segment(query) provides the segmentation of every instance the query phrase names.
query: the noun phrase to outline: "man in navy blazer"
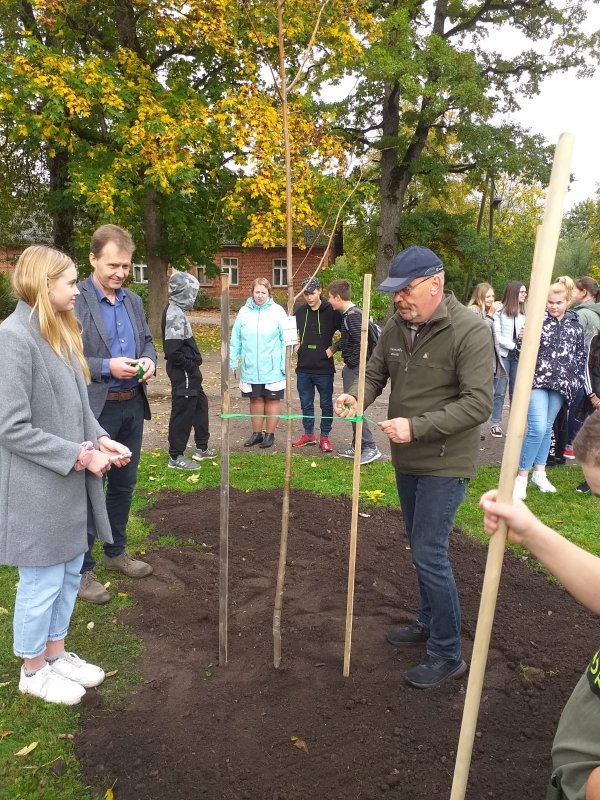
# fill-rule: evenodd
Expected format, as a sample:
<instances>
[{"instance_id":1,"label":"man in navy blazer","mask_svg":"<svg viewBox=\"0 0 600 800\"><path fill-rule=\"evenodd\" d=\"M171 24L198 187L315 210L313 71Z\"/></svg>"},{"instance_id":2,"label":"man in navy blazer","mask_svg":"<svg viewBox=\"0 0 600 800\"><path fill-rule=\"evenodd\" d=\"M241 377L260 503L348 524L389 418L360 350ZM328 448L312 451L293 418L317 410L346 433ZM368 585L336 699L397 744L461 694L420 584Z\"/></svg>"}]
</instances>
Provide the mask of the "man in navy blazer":
<instances>
[{"instance_id":1,"label":"man in navy blazer","mask_svg":"<svg viewBox=\"0 0 600 800\"><path fill-rule=\"evenodd\" d=\"M132 454L128 465L109 471L106 476L106 503L114 544L104 546L104 563L106 568L119 571L130 577L142 578L152 573L152 566L126 553L127 535L126 530L141 451L144 419L150 419L150 409L147 397L147 380L154 374L157 356L145 317L140 296L122 287L131 270L134 245L131 235L116 225L103 225L93 233L89 256L94 272L78 285L81 294L76 299L75 310L82 324L84 353L92 374L88 392L91 409L101 425L113 439L127 446ZM110 600L110 595L94 574L95 561L92 552L96 531L88 530L88 551L84 557L79 597L90 602L103 604Z\"/></svg>"}]
</instances>

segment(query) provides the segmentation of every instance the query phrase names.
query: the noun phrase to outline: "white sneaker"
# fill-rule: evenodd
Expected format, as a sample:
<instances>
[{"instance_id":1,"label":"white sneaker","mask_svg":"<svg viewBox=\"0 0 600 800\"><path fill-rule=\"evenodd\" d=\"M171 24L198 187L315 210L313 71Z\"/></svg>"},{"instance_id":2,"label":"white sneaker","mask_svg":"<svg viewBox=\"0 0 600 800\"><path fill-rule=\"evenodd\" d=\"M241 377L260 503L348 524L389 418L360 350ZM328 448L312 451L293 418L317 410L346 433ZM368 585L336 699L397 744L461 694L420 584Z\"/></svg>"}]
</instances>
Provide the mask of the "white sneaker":
<instances>
[{"instance_id":1,"label":"white sneaker","mask_svg":"<svg viewBox=\"0 0 600 800\"><path fill-rule=\"evenodd\" d=\"M47 664L31 676L27 676L23 666L20 671L19 690L23 693L30 694L48 702L72 705L78 704L85 693L84 687L56 673L51 666Z\"/></svg>"},{"instance_id":2,"label":"white sneaker","mask_svg":"<svg viewBox=\"0 0 600 800\"><path fill-rule=\"evenodd\" d=\"M58 659L51 664L51 668L54 673L75 683L82 687L89 688L100 685L104 680L105 674L102 669L81 659L74 653L70 652L66 652L64 656Z\"/></svg>"},{"instance_id":3,"label":"white sneaker","mask_svg":"<svg viewBox=\"0 0 600 800\"><path fill-rule=\"evenodd\" d=\"M555 486L550 483L548 479L545 471L533 471L531 478L531 482L537 486L541 492L546 493L554 493L557 491Z\"/></svg>"},{"instance_id":4,"label":"white sneaker","mask_svg":"<svg viewBox=\"0 0 600 800\"><path fill-rule=\"evenodd\" d=\"M517 475L515 479L514 487L513 492L513 499L524 500L526 499L527 481L527 476L523 476Z\"/></svg>"}]
</instances>

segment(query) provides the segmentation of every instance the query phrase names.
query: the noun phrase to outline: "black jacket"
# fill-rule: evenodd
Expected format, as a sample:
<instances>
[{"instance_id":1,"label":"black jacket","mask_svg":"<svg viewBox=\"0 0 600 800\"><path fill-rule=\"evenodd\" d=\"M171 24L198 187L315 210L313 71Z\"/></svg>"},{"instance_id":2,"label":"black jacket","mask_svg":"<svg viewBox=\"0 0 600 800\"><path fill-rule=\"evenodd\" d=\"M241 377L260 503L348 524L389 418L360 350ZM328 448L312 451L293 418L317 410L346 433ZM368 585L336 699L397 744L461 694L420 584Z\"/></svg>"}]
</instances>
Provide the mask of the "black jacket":
<instances>
[{"instance_id":1,"label":"black jacket","mask_svg":"<svg viewBox=\"0 0 600 800\"><path fill-rule=\"evenodd\" d=\"M297 354L297 363L296 372L331 374L335 373L334 360L326 355L326 350L331 346L334 333L340 329L341 317L340 313L334 310L328 300L322 298L320 307L315 311L311 310L307 304L303 304L295 313L296 323L298 331L299 347Z\"/></svg>"}]
</instances>

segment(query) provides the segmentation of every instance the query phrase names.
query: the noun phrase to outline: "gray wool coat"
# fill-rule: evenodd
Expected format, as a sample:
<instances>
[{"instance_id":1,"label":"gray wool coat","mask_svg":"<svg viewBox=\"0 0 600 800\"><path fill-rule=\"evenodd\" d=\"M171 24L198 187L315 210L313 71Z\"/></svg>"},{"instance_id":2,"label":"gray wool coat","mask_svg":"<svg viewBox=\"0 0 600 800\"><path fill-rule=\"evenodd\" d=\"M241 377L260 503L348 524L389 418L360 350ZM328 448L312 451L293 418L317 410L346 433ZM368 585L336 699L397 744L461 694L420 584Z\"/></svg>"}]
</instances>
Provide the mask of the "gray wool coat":
<instances>
[{"instance_id":1,"label":"gray wool coat","mask_svg":"<svg viewBox=\"0 0 600 800\"><path fill-rule=\"evenodd\" d=\"M69 561L87 550L87 517L89 496L99 537L108 542L112 540L105 504L102 480L86 470L74 470L82 442L91 441L95 444L99 436L107 434L98 424L90 408L84 376L75 357L71 367L58 357L40 333L38 317L26 303L20 301L16 309L0 327L0 564L20 566L48 566Z\"/></svg>"}]
</instances>

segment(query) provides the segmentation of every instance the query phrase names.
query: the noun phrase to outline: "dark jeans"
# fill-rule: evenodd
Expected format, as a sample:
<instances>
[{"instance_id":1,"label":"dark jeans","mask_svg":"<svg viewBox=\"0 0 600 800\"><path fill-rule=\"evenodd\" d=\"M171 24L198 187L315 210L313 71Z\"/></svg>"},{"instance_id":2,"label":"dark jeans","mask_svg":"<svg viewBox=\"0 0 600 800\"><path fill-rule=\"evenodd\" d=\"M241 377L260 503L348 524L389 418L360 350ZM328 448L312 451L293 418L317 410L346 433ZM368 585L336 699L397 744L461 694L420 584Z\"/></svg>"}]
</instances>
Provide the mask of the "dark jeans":
<instances>
[{"instance_id":1,"label":"dark jeans","mask_svg":"<svg viewBox=\"0 0 600 800\"><path fill-rule=\"evenodd\" d=\"M106 505L113 538L113 544L104 544L104 553L110 557L116 557L125 551L127 540L126 530L133 493L136 484L138 466L141 452L144 417L144 400L141 392L129 401L107 401L98 419L99 423L109 435L113 439L128 447L132 454L130 462L122 468L112 467L105 477ZM95 562L92 552L95 535L93 519L88 513L88 550L84 557L82 572L93 570Z\"/></svg>"},{"instance_id":2,"label":"dark jeans","mask_svg":"<svg viewBox=\"0 0 600 800\"><path fill-rule=\"evenodd\" d=\"M296 382L303 416L303 424L304 432L308 435L313 435L315 426L314 410L315 389L318 389L321 412L320 432L322 436L328 436L331 431L333 422L333 400L334 374L297 372Z\"/></svg>"},{"instance_id":3,"label":"dark jeans","mask_svg":"<svg viewBox=\"0 0 600 800\"><path fill-rule=\"evenodd\" d=\"M358 380L359 368L353 369L345 365L342 371L343 391L347 392L354 382ZM362 452L366 449L374 449L376 446L373 435L367 422L363 419L362 432ZM352 426L353 433L352 438L352 447L355 443L356 425L353 421Z\"/></svg>"},{"instance_id":4,"label":"dark jeans","mask_svg":"<svg viewBox=\"0 0 600 800\"><path fill-rule=\"evenodd\" d=\"M456 511L461 502L465 499L468 479L403 474L396 470L396 480L407 537L411 548L411 557L416 570L420 594L420 602L416 620L430 632L426 650L429 655L455 660L461 656L461 615L458 594L448 556L448 543Z\"/></svg>"},{"instance_id":5,"label":"dark jeans","mask_svg":"<svg viewBox=\"0 0 600 800\"><path fill-rule=\"evenodd\" d=\"M581 385L569 406L568 415L568 424L567 443L572 445L573 442L577 434L583 423L575 417L575 413L579 407L585 395L585 386Z\"/></svg>"},{"instance_id":6,"label":"dark jeans","mask_svg":"<svg viewBox=\"0 0 600 800\"><path fill-rule=\"evenodd\" d=\"M174 459L186 450L192 427L194 430L194 436L196 447L205 450L208 444L209 434L208 400L201 385L198 395L192 396L172 395L172 404L168 432L169 454Z\"/></svg>"}]
</instances>

